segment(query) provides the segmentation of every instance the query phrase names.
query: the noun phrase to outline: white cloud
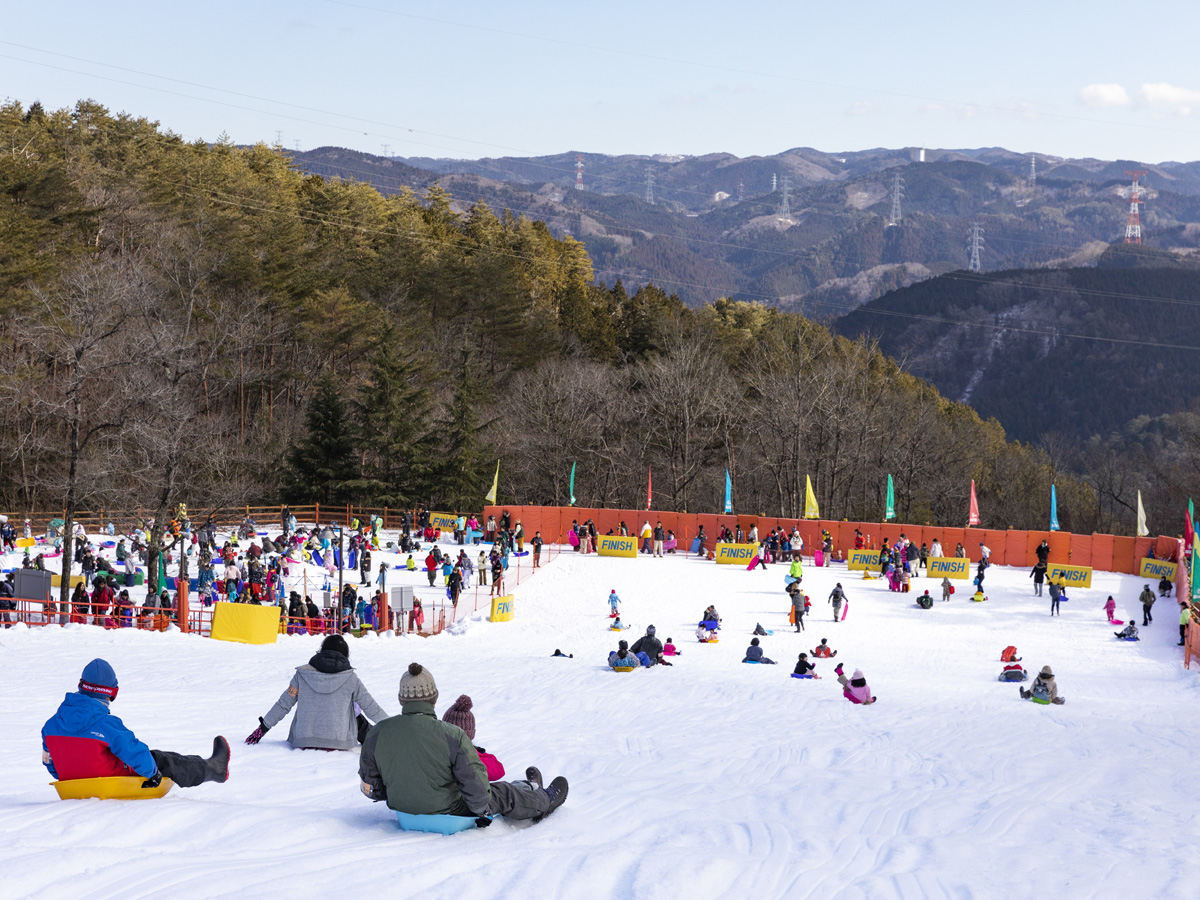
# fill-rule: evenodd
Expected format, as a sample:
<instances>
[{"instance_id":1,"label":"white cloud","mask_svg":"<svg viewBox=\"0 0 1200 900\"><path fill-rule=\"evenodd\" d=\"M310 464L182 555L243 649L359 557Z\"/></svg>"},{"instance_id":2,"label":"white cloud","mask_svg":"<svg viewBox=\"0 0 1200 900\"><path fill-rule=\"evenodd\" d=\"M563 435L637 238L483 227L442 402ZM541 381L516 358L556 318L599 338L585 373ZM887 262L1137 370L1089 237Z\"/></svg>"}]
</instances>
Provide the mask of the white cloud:
<instances>
[{"instance_id":1,"label":"white cloud","mask_svg":"<svg viewBox=\"0 0 1200 900\"><path fill-rule=\"evenodd\" d=\"M875 108L874 103L868 100L861 100L854 103L846 110L846 114L852 116L860 116L869 114L873 112Z\"/></svg>"},{"instance_id":2,"label":"white cloud","mask_svg":"<svg viewBox=\"0 0 1200 900\"><path fill-rule=\"evenodd\" d=\"M1165 83L1143 84L1138 95L1141 103L1148 107L1167 111L1180 115L1190 115L1194 108L1200 107L1200 91L1181 87Z\"/></svg>"},{"instance_id":3,"label":"white cloud","mask_svg":"<svg viewBox=\"0 0 1200 900\"><path fill-rule=\"evenodd\" d=\"M1090 84L1079 90L1078 97L1079 102L1086 106L1100 108L1127 106L1131 104L1131 99L1125 88L1119 84Z\"/></svg>"}]
</instances>

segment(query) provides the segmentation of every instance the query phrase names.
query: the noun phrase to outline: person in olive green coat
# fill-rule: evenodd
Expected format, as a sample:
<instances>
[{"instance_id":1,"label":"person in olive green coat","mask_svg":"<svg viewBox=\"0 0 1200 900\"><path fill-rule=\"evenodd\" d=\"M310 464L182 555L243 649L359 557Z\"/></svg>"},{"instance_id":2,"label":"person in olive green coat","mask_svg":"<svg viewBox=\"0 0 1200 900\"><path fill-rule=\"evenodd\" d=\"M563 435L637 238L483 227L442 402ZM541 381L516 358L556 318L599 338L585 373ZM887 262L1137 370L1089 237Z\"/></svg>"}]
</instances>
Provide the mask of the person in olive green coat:
<instances>
[{"instance_id":1,"label":"person in olive green coat","mask_svg":"<svg viewBox=\"0 0 1200 900\"><path fill-rule=\"evenodd\" d=\"M359 770L362 792L373 801L385 801L391 809L411 815L425 816L442 815L477 817L479 826L487 825L493 816L539 821L564 803L568 789L567 779L558 776L543 790L540 771L534 767L527 768L525 781L489 783L485 767L471 741L461 728L439 720L434 709L439 694L431 672L414 662L401 677L398 696L403 713L379 722L368 732L362 746Z\"/></svg>"}]
</instances>

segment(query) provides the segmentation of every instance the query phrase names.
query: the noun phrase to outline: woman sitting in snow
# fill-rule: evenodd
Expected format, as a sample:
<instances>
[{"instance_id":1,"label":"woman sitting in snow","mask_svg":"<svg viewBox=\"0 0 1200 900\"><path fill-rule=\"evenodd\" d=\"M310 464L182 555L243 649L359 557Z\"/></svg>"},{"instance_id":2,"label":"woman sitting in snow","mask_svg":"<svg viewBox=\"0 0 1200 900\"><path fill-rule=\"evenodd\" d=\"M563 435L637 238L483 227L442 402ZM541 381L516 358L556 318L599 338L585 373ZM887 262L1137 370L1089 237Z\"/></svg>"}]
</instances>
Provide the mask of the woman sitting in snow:
<instances>
[{"instance_id":1,"label":"woman sitting in snow","mask_svg":"<svg viewBox=\"0 0 1200 900\"><path fill-rule=\"evenodd\" d=\"M871 692L862 671L857 668L849 679L844 675L842 663L835 668L838 675L838 682L844 687L843 696L853 703L863 705L873 704L877 699Z\"/></svg>"},{"instance_id":2,"label":"woman sitting in snow","mask_svg":"<svg viewBox=\"0 0 1200 900\"><path fill-rule=\"evenodd\" d=\"M1052 703L1058 705L1064 704L1066 699L1058 696L1057 687L1051 667L1047 664L1042 669L1030 690L1019 688L1020 696L1024 699L1032 699L1041 703Z\"/></svg>"},{"instance_id":3,"label":"woman sitting in snow","mask_svg":"<svg viewBox=\"0 0 1200 900\"><path fill-rule=\"evenodd\" d=\"M758 663L775 665L775 661L765 657L758 638L754 637L744 656L743 663Z\"/></svg>"},{"instance_id":4,"label":"woman sitting in snow","mask_svg":"<svg viewBox=\"0 0 1200 900\"><path fill-rule=\"evenodd\" d=\"M640 664L638 658L629 652L628 641L621 640L617 651L610 652L608 660L610 667L615 668L637 668Z\"/></svg>"},{"instance_id":5,"label":"woman sitting in snow","mask_svg":"<svg viewBox=\"0 0 1200 900\"><path fill-rule=\"evenodd\" d=\"M387 713L377 704L363 685L348 660L349 650L345 639L339 635L330 635L322 642L320 651L311 658L307 664L297 668L288 687L268 713L259 719L260 724L246 739L246 744L257 744L267 732L284 718L293 706L297 707L287 742L299 749L349 750L361 742L371 725L368 719L378 722L388 717ZM356 717L355 703L364 712Z\"/></svg>"},{"instance_id":6,"label":"woman sitting in snow","mask_svg":"<svg viewBox=\"0 0 1200 900\"><path fill-rule=\"evenodd\" d=\"M816 664L808 662L806 653L800 653L793 673L796 677L805 678L816 678L815 673Z\"/></svg>"},{"instance_id":7,"label":"woman sitting in snow","mask_svg":"<svg viewBox=\"0 0 1200 900\"><path fill-rule=\"evenodd\" d=\"M1114 632L1115 636L1122 639L1135 641L1140 640L1137 627L1132 620L1131 620L1121 632Z\"/></svg>"}]
</instances>

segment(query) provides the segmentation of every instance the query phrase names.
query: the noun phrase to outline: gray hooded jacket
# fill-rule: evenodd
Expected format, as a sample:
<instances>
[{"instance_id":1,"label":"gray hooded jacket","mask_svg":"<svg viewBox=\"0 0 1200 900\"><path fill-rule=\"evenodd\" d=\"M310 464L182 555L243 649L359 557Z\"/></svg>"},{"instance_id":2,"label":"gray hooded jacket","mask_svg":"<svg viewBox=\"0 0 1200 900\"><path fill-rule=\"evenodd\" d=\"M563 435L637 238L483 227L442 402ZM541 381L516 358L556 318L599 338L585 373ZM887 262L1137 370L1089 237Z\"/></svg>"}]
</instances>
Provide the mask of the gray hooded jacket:
<instances>
[{"instance_id":1,"label":"gray hooded jacket","mask_svg":"<svg viewBox=\"0 0 1200 900\"><path fill-rule=\"evenodd\" d=\"M315 655L308 664L298 667L287 689L263 719L265 725L272 728L281 721L293 707L297 706L287 741L294 747L347 750L358 746L358 733L354 703L358 704L368 719L376 723L388 717L362 684L346 657L339 653L324 651Z\"/></svg>"}]
</instances>

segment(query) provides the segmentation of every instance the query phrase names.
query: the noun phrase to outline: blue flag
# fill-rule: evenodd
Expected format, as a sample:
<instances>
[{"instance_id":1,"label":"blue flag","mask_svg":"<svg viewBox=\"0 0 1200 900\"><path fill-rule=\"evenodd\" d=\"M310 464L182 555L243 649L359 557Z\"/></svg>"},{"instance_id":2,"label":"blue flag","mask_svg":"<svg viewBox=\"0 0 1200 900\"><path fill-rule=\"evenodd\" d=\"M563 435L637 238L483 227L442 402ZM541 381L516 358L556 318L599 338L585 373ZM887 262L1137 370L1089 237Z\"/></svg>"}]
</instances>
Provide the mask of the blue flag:
<instances>
[{"instance_id":1,"label":"blue flag","mask_svg":"<svg viewBox=\"0 0 1200 900\"><path fill-rule=\"evenodd\" d=\"M1056 488L1052 483L1051 488L1050 515L1050 531L1059 531L1060 529L1057 513Z\"/></svg>"},{"instance_id":2,"label":"blue flag","mask_svg":"<svg viewBox=\"0 0 1200 900\"><path fill-rule=\"evenodd\" d=\"M731 476L727 467L726 474L725 499L724 510L725 514L731 514L733 511L731 489Z\"/></svg>"}]
</instances>

